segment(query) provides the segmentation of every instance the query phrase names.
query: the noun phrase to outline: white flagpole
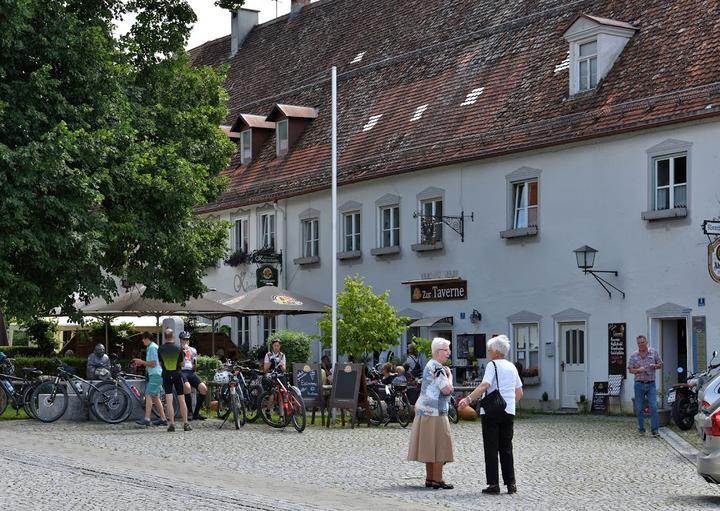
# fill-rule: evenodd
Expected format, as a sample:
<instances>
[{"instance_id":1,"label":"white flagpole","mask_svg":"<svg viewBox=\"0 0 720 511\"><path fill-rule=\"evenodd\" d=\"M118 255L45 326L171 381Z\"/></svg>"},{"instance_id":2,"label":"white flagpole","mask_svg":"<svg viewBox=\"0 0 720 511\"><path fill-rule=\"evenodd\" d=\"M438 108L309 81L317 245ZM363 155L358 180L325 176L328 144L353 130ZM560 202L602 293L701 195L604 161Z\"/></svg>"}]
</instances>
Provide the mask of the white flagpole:
<instances>
[{"instance_id":1,"label":"white flagpole","mask_svg":"<svg viewBox=\"0 0 720 511\"><path fill-rule=\"evenodd\" d=\"M331 188L332 246L331 259L332 261L332 360L333 368L337 363L337 256L337 176L337 69L334 65L331 70L332 106L332 131L331 154L332 190Z\"/></svg>"}]
</instances>

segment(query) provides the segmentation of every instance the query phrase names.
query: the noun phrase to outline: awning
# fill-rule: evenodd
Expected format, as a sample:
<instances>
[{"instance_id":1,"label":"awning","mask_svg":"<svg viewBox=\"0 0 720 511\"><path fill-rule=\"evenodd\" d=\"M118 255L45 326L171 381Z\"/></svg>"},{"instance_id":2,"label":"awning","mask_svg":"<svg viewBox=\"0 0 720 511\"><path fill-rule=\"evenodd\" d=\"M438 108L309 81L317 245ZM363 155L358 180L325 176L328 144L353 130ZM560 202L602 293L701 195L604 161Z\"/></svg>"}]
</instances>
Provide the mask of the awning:
<instances>
[{"instance_id":1,"label":"awning","mask_svg":"<svg viewBox=\"0 0 720 511\"><path fill-rule=\"evenodd\" d=\"M453 317L451 316L449 317L432 317L422 318L415 321L411 323L408 327L431 327L440 324L446 324L453 325Z\"/></svg>"}]
</instances>

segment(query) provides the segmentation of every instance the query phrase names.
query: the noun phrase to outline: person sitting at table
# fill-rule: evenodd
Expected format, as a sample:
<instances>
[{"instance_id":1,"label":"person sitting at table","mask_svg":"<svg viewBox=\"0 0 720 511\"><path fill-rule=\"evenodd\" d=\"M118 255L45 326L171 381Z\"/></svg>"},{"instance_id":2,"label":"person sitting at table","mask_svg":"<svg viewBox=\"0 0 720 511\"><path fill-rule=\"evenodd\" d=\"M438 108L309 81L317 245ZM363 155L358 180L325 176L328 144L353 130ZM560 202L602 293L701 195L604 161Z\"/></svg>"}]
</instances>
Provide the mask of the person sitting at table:
<instances>
[{"instance_id":1,"label":"person sitting at table","mask_svg":"<svg viewBox=\"0 0 720 511\"><path fill-rule=\"evenodd\" d=\"M392 381L393 385L407 385L407 379L405 375L405 368L402 366L397 366L396 369L396 374L393 380Z\"/></svg>"},{"instance_id":2,"label":"person sitting at table","mask_svg":"<svg viewBox=\"0 0 720 511\"><path fill-rule=\"evenodd\" d=\"M396 375L392 373L393 367L391 363L387 362L382 366L381 371L381 383L385 385L391 384Z\"/></svg>"}]
</instances>

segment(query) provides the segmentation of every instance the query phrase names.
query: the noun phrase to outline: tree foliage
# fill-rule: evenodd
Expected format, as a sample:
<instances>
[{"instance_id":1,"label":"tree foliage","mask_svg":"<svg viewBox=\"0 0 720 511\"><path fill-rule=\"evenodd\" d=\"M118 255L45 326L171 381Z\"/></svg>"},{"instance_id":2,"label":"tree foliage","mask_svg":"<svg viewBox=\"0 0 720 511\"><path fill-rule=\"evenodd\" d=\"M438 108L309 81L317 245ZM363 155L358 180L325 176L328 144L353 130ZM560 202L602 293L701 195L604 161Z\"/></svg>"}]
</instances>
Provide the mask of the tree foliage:
<instances>
[{"instance_id":1,"label":"tree foliage","mask_svg":"<svg viewBox=\"0 0 720 511\"><path fill-rule=\"evenodd\" d=\"M358 276L347 276L344 281L344 290L337 295L337 339L338 353L351 356L358 360L366 353L385 350L395 345L398 339L405 331L408 318L397 316L396 310L387 301L389 294L388 290L378 295ZM331 334L332 322L331 311L329 307L318 322L321 341L325 347L331 347Z\"/></svg>"},{"instance_id":2,"label":"tree foliage","mask_svg":"<svg viewBox=\"0 0 720 511\"><path fill-rule=\"evenodd\" d=\"M62 2L39 0L10 0L0 3L0 173L0 309L10 316L26 318L61 304L71 311L74 292L83 300L116 292L113 275L147 285L147 296L179 301L202 292L204 271L225 255L227 230L225 223L193 215L193 207L214 200L225 184L219 173L227 164L234 146L219 128L227 116L223 70L190 66L184 47L196 16L185 0L69 0ZM114 22L130 15L137 16L129 32L120 38L113 36ZM225 1L223 7L236 9L242 1Z\"/></svg>"},{"instance_id":3,"label":"tree foliage","mask_svg":"<svg viewBox=\"0 0 720 511\"><path fill-rule=\"evenodd\" d=\"M272 349L272 343L276 340L280 340L281 344L281 351L285 354L286 358L287 370L291 372L293 363L304 363L308 361L311 354L311 340L307 335L302 332L287 330L281 330L272 334L268 340L267 345L268 352Z\"/></svg>"}]
</instances>

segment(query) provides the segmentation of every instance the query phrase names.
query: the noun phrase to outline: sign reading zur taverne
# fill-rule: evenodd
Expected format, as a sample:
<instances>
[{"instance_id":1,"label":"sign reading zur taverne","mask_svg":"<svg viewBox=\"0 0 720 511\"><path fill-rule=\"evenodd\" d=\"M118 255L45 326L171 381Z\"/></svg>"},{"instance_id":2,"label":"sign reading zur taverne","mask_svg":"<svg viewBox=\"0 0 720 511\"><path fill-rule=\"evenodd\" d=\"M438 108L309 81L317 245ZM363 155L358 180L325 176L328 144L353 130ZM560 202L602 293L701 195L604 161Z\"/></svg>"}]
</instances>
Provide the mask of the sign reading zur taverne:
<instances>
[{"instance_id":1,"label":"sign reading zur taverne","mask_svg":"<svg viewBox=\"0 0 720 511\"><path fill-rule=\"evenodd\" d=\"M439 301L452 300L460 300L467 299L467 280L451 280L453 281L429 283L417 283L411 285L411 302L417 302Z\"/></svg>"}]
</instances>

